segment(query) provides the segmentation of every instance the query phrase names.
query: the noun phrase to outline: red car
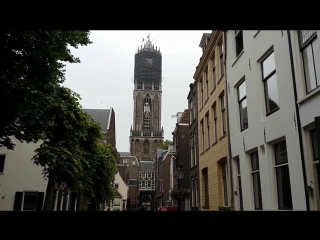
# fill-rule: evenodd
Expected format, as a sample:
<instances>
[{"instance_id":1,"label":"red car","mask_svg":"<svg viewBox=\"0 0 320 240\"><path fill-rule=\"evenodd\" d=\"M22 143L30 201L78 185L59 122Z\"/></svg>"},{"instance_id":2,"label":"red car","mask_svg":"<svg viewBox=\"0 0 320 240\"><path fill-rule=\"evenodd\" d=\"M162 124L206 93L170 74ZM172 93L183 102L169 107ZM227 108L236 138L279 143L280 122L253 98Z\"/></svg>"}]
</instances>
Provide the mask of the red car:
<instances>
[{"instance_id":1,"label":"red car","mask_svg":"<svg viewBox=\"0 0 320 240\"><path fill-rule=\"evenodd\" d=\"M177 208L176 207L168 206L162 206L158 208L158 211L177 211Z\"/></svg>"}]
</instances>

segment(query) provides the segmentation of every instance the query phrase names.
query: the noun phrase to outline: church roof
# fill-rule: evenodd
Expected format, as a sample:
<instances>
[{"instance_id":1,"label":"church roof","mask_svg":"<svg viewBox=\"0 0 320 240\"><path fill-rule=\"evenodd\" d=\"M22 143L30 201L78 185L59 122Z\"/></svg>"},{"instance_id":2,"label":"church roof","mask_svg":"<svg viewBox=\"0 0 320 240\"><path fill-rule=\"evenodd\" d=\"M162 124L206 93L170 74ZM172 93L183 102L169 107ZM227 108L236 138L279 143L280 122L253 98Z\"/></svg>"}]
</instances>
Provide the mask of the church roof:
<instances>
[{"instance_id":1,"label":"church roof","mask_svg":"<svg viewBox=\"0 0 320 240\"><path fill-rule=\"evenodd\" d=\"M111 115L113 110L112 108L108 109L83 109L84 113L85 112L92 117L95 121L99 123L101 127L103 132L107 132L107 131L109 128L111 119Z\"/></svg>"}]
</instances>

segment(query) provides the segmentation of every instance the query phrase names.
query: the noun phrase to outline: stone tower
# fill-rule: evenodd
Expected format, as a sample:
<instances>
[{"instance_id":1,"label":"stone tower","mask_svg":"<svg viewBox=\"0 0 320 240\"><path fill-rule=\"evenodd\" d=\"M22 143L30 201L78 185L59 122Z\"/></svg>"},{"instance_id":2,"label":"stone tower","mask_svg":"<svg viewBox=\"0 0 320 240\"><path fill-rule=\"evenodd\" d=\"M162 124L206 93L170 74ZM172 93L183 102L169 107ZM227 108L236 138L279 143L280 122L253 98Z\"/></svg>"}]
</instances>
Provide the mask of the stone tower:
<instances>
[{"instance_id":1,"label":"stone tower","mask_svg":"<svg viewBox=\"0 0 320 240\"><path fill-rule=\"evenodd\" d=\"M133 125L131 126L129 139L130 143L130 152L131 156L136 156L141 161L153 161L157 155L157 149L163 141L163 129L161 126L161 108L162 86L162 56L159 47L159 49L153 45L148 36L146 41L143 46L139 47L135 55L134 78L134 85L133 96L134 102Z\"/></svg>"}]
</instances>

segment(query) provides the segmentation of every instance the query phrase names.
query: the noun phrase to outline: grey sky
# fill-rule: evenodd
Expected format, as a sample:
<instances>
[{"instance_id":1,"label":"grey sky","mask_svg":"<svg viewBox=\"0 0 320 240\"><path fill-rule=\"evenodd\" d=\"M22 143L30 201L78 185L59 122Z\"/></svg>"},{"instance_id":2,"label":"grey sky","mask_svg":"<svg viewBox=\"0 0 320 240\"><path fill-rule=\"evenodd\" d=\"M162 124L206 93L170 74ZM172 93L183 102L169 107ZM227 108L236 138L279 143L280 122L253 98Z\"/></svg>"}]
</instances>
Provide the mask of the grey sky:
<instances>
[{"instance_id":1,"label":"grey sky","mask_svg":"<svg viewBox=\"0 0 320 240\"><path fill-rule=\"evenodd\" d=\"M119 152L125 152L129 151L129 140L130 128L133 122L133 87L134 65L134 57L138 47L143 44L142 38L147 39L147 35L150 34L150 40L153 40L153 44L159 48L162 53L162 75L164 79L162 83L162 125L164 129L164 139L172 139L171 133L175 127L176 119L171 116L188 108L187 97L189 90L189 84L194 81L193 76L202 54L199 44L203 33L210 33L212 30L182 31L163 31L146 30L142 31L91 31L90 39L93 43L87 46L71 50L74 55L80 58L81 64L67 64L66 71L66 82L63 84L82 96L81 104L83 108L104 109L114 108L116 120L116 147Z\"/></svg>"}]
</instances>

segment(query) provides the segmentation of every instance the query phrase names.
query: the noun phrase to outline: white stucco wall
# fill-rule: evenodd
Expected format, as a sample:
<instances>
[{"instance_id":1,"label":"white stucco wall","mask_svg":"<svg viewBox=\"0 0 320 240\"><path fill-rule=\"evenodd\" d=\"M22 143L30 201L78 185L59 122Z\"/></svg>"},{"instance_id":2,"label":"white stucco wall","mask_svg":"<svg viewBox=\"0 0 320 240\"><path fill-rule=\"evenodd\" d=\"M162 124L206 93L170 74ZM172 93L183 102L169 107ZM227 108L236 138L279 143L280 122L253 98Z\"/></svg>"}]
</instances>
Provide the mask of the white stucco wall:
<instances>
[{"instance_id":1,"label":"white stucco wall","mask_svg":"<svg viewBox=\"0 0 320 240\"><path fill-rule=\"evenodd\" d=\"M15 139L12 140L16 145L15 150L9 150L5 147L0 148L0 154L6 154L5 162L4 167L4 173L0 173L0 210L7 210L12 211L14 206L15 193L18 191L33 191L46 192L47 182L43 177L42 172L42 168L37 166L31 160L35 154L34 150L41 144L25 143L21 143Z\"/></svg>"},{"instance_id":2,"label":"white stucco wall","mask_svg":"<svg viewBox=\"0 0 320 240\"><path fill-rule=\"evenodd\" d=\"M298 133L295 123L295 106L287 35L285 30L269 31L262 30L257 34L257 30L247 31L243 31L243 38L244 50L236 62L235 51L235 30L228 30L226 39L227 55L226 63L227 71L230 134L232 154L232 158L239 157L240 161L243 201L243 206L244 210L254 210L254 205L250 157L249 153L253 150L258 150L259 158L262 198L263 210L278 210L277 192L275 172L274 168L275 164L273 148L273 144L280 139L286 140L291 187L293 206L293 210L306 210L306 203L299 142ZM274 50L280 110L268 116L266 114L264 87L262 77L261 63L257 62L273 45ZM240 132L239 110L238 105L238 98L236 85L244 76L246 80L246 88L248 108L248 120L249 128ZM240 210L239 197L239 193L235 197L235 204L236 210ZM234 181L235 191L239 192L237 181L236 173L234 173Z\"/></svg>"},{"instance_id":3,"label":"white stucco wall","mask_svg":"<svg viewBox=\"0 0 320 240\"><path fill-rule=\"evenodd\" d=\"M118 205L120 202L120 206L111 207L110 211L116 210L113 208L120 208L120 211L122 211L126 209L127 205L128 191L129 189L125 182L123 180L119 172L115 175L115 179L114 184L118 184L118 190L122 196L122 200L121 198L115 198L114 201L114 205ZM125 203L124 209L123 206L123 200Z\"/></svg>"},{"instance_id":4,"label":"white stucco wall","mask_svg":"<svg viewBox=\"0 0 320 240\"><path fill-rule=\"evenodd\" d=\"M319 188L317 185L317 180L316 171L314 167L314 162L312 154L312 150L309 131L310 129L314 128L314 122L316 117L320 116L320 87L311 92L307 94L304 72L302 54L300 50L299 40L298 35L298 31L294 30L290 30L294 64L297 91L299 108L301 125L302 129L302 138L304 150L304 155L306 167L307 177L307 185L312 187L314 191L314 195L309 198L310 206L310 210L320 210ZM313 45L314 55L318 57L315 58L315 62L316 68L320 69L320 51L319 53L320 45L320 31L317 31L317 38L313 41ZM318 83L320 80L320 76L317 75Z\"/></svg>"}]
</instances>

